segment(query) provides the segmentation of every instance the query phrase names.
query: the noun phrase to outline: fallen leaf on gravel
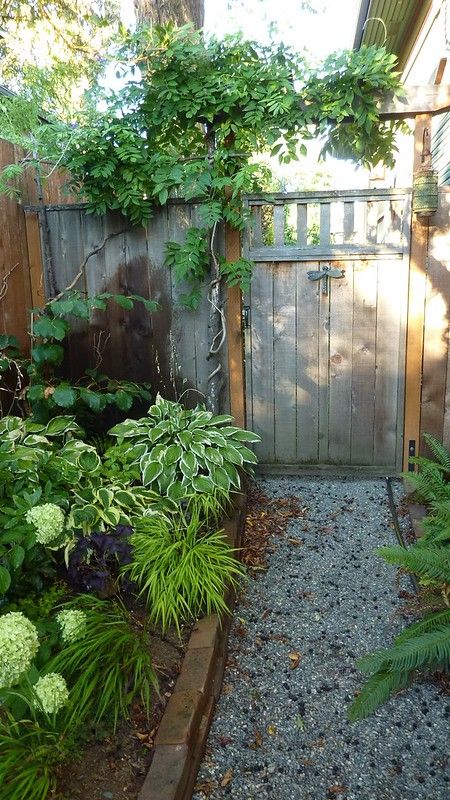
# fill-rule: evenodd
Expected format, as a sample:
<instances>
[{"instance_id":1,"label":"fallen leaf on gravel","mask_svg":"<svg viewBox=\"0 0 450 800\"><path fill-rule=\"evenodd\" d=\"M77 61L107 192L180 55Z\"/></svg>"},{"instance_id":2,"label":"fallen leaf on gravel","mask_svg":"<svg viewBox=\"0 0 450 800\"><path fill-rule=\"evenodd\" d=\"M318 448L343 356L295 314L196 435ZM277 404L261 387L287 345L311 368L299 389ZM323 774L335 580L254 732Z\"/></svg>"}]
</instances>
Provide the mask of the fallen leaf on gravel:
<instances>
[{"instance_id":1,"label":"fallen leaf on gravel","mask_svg":"<svg viewBox=\"0 0 450 800\"><path fill-rule=\"evenodd\" d=\"M234 770L230 769L225 772L225 773L220 783L220 787L224 788L230 783L233 777L233 771Z\"/></svg>"},{"instance_id":2,"label":"fallen leaf on gravel","mask_svg":"<svg viewBox=\"0 0 450 800\"><path fill-rule=\"evenodd\" d=\"M295 669L298 667L302 657L302 654L296 651L291 651L288 655L290 662L290 667L291 669Z\"/></svg>"},{"instance_id":3,"label":"fallen leaf on gravel","mask_svg":"<svg viewBox=\"0 0 450 800\"><path fill-rule=\"evenodd\" d=\"M311 747L316 748L323 748L325 745L325 740L324 738L320 738L312 742Z\"/></svg>"},{"instance_id":4,"label":"fallen leaf on gravel","mask_svg":"<svg viewBox=\"0 0 450 800\"><path fill-rule=\"evenodd\" d=\"M195 784L194 792L201 792L207 798L217 787L217 782L210 780L202 783Z\"/></svg>"},{"instance_id":5,"label":"fallen leaf on gravel","mask_svg":"<svg viewBox=\"0 0 450 800\"><path fill-rule=\"evenodd\" d=\"M347 789L348 788L342 785L336 784L337 785L333 785L328 788L328 793L331 794L341 794L346 792Z\"/></svg>"},{"instance_id":6,"label":"fallen leaf on gravel","mask_svg":"<svg viewBox=\"0 0 450 800\"><path fill-rule=\"evenodd\" d=\"M275 736L277 732L277 729L275 725L273 724L269 724L267 727L267 733L271 736Z\"/></svg>"},{"instance_id":7,"label":"fallen leaf on gravel","mask_svg":"<svg viewBox=\"0 0 450 800\"><path fill-rule=\"evenodd\" d=\"M226 695L231 694L233 691L233 686L230 684L224 684L222 687L222 693Z\"/></svg>"},{"instance_id":8,"label":"fallen leaf on gravel","mask_svg":"<svg viewBox=\"0 0 450 800\"><path fill-rule=\"evenodd\" d=\"M263 743L263 737L260 731L256 729L254 735L253 739L249 745L250 749L255 750L261 747Z\"/></svg>"}]
</instances>

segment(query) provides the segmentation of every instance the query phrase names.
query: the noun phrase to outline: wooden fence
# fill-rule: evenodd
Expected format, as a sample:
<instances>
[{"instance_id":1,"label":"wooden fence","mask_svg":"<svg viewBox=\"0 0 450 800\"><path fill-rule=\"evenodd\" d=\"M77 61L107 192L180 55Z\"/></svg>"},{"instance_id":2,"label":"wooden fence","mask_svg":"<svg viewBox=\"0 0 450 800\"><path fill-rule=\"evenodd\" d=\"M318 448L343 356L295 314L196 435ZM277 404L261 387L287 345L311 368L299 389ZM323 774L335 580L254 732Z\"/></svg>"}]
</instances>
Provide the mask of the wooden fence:
<instances>
[{"instance_id":1,"label":"wooden fence","mask_svg":"<svg viewBox=\"0 0 450 800\"><path fill-rule=\"evenodd\" d=\"M30 267L23 204L38 204L41 200L45 203L69 203L74 201L65 191L64 187L67 181L67 175L61 170L52 170L52 165L43 165L49 176L42 184L42 199L33 169L26 169L22 177L17 180L17 188L20 194L19 201L0 195L0 333L8 333L17 337L24 349L28 345L27 331L29 324L29 310L33 305ZM0 170L11 164L20 164L25 157L24 150L0 139Z\"/></svg>"},{"instance_id":2,"label":"wooden fence","mask_svg":"<svg viewBox=\"0 0 450 800\"><path fill-rule=\"evenodd\" d=\"M111 213L102 217L87 214L83 205L47 205L46 220L48 225L50 258L45 266L41 265L44 292L47 297L53 296L72 284L82 264L89 257L82 276L75 287L90 296L104 292L138 295L154 300L159 304L159 310L150 313L137 301L133 310L126 310L111 302L106 312L94 311L89 325L81 321L74 321L68 341L68 372L75 379L88 367L94 367L114 378L151 383L154 389L170 399L185 394L186 402L191 405L202 400L207 391L208 377L213 368L207 359L209 310L206 284L202 289L200 305L194 312L182 304L182 297L188 287L178 285L171 271L164 265L166 241L182 242L188 227L199 224L198 206L174 201L156 210L147 227L133 227L119 214ZM31 263L36 270L40 257L36 211L32 205L26 208ZM229 407L227 374L224 374L223 408ZM216 242L219 252L223 252L223 236L219 235Z\"/></svg>"}]
</instances>

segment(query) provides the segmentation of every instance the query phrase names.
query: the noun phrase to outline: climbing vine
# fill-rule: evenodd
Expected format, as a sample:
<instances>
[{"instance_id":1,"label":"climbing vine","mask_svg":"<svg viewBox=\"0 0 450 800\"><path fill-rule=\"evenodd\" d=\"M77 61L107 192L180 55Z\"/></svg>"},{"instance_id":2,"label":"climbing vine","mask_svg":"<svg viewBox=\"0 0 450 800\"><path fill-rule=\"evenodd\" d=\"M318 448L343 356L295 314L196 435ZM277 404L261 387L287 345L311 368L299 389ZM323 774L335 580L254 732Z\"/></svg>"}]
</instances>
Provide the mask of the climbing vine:
<instances>
[{"instance_id":1,"label":"climbing vine","mask_svg":"<svg viewBox=\"0 0 450 800\"><path fill-rule=\"evenodd\" d=\"M368 166L381 160L392 165L395 148L395 131L403 124L397 121L380 121L376 103L384 93L400 91L394 56L372 46L332 55L317 70L311 67L304 56L280 45L261 46L235 36L207 40L189 26L178 28L169 26L140 31L127 39L117 54L118 74L128 77L120 91L100 90L91 94L90 110L85 120L70 131L62 160L90 210L99 214L118 209L134 223L145 225L157 205L163 206L173 196L199 202L199 224L189 229L184 244L167 243L167 263L186 288L185 303L194 308L200 298L199 286L209 276L211 309L209 358L218 357L217 344L224 341L221 285L248 284L252 266L243 259L226 264L213 247L219 225L225 223L242 232L247 221L239 198L242 193L262 188L268 169L249 156L268 151L285 164L306 152L305 142L320 135L324 140L324 152L351 157ZM104 111L93 113L101 99ZM219 370L214 366L210 378L217 378Z\"/></svg>"}]
</instances>

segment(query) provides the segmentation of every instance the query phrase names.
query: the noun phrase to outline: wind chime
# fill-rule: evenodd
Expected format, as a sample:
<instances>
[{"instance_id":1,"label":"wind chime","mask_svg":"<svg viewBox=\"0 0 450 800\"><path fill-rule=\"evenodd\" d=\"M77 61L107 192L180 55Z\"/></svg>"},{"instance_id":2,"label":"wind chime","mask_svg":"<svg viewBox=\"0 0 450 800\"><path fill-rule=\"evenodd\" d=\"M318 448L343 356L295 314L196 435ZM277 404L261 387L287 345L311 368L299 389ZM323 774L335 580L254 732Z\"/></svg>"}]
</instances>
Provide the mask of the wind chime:
<instances>
[{"instance_id":1,"label":"wind chime","mask_svg":"<svg viewBox=\"0 0 450 800\"><path fill-rule=\"evenodd\" d=\"M438 208L438 172L432 168L432 155L430 147L430 132L428 128L425 128L423 134L421 165L414 175L413 184L413 211L418 217L426 219L436 212Z\"/></svg>"}]
</instances>

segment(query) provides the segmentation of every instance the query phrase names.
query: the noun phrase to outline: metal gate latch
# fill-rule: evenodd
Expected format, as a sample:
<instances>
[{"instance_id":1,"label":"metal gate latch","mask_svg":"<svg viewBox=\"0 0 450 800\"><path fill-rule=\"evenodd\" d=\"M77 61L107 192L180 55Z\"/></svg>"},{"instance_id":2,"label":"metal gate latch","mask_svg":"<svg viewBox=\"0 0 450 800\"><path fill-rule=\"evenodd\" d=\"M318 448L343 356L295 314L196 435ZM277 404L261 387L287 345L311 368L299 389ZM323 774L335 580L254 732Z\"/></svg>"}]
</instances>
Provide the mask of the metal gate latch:
<instances>
[{"instance_id":1,"label":"metal gate latch","mask_svg":"<svg viewBox=\"0 0 450 800\"><path fill-rule=\"evenodd\" d=\"M308 279L314 281L322 280L322 294L328 295L329 291L329 279L332 278L339 279L345 277L345 271L338 268L334 268L327 266L323 266L321 270L312 270L307 272Z\"/></svg>"}]
</instances>

